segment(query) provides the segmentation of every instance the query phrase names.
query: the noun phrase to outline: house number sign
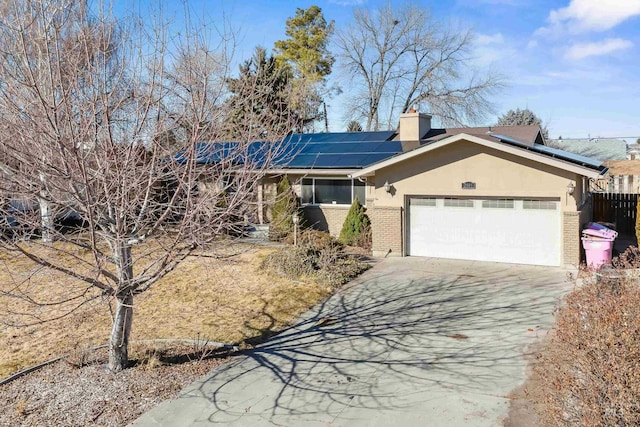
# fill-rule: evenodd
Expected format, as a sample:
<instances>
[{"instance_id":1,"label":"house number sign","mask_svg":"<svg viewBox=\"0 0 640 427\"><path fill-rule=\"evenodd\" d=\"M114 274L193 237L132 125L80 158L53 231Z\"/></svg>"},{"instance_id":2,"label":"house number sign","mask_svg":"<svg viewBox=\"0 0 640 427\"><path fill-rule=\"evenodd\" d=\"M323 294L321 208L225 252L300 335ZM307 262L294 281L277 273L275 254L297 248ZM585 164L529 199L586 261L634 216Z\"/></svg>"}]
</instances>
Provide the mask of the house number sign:
<instances>
[{"instance_id":1,"label":"house number sign","mask_svg":"<svg viewBox=\"0 0 640 427\"><path fill-rule=\"evenodd\" d=\"M462 189L476 189L476 184L477 183L468 181L462 183L461 186Z\"/></svg>"}]
</instances>

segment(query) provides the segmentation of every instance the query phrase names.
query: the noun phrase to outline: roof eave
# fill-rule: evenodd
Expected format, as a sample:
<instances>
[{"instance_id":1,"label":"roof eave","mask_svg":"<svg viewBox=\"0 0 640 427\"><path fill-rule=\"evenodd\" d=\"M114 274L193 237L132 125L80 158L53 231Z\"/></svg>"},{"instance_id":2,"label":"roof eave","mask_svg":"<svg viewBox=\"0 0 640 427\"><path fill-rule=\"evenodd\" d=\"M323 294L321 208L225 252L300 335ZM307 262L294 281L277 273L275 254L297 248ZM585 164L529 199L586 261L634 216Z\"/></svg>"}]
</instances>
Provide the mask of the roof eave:
<instances>
[{"instance_id":1,"label":"roof eave","mask_svg":"<svg viewBox=\"0 0 640 427\"><path fill-rule=\"evenodd\" d=\"M562 169L577 173L584 176L595 179L602 176L605 172L576 164L560 159L547 156L527 149L488 140L464 133L460 133L417 148L411 151L397 155L369 166L351 175L351 177L355 178L374 175L377 170L384 168L427 152L461 140L465 140L512 154Z\"/></svg>"}]
</instances>

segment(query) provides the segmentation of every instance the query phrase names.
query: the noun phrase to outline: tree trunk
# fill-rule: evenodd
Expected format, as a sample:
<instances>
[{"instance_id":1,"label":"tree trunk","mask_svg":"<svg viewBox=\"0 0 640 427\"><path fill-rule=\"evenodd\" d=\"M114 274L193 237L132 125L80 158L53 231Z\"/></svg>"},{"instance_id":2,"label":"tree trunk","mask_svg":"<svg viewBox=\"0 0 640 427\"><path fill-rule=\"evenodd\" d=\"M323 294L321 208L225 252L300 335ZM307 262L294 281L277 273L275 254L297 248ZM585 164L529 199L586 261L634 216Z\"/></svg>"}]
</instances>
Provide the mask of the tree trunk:
<instances>
[{"instance_id":1,"label":"tree trunk","mask_svg":"<svg viewBox=\"0 0 640 427\"><path fill-rule=\"evenodd\" d=\"M46 197L46 179L44 174L40 173L39 177L42 184L43 188L40 192L38 200L39 204L40 215L41 221L41 231L42 241L45 243L51 243L52 241L51 233L53 225L53 220L51 212L50 204Z\"/></svg>"},{"instance_id":2,"label":"tree trunk","mask_svg":"<svg viewBox=\"0 0 640 427\"><path fill-rule=\"evenodd\" d=\"M123 371L128 365L128 344L131 326L133 311L133 295L129 294L121 297L117 297L117 304L110 338L109 351L109 370L116 372Z\"/></svg>"},{"instance_id":3,"label":"tree trunk","mask_svg":"<svg viewBox=\"0 0 640 427\"><path fill-rule=\"evenodd\" d=\"M115 372L118 372L128 367L128 344L132 321L133 311L133 289L128 289L123 293L116 293L117 303L113 321L112 329L109 346L109 369ZM115 259L118 270L119 281L119 289L127 288L127 286L133 278L133 269L131 249L130 245L121 241L116 244L115 253Z\"/></svg>"},{"instance_id":4,"label":"tree trunk","mask_svg":"<svg viewBox=\"0 0 640 427\"><path fill-rule=\"evenodd\" d=\"M41 221L41 238L43 243L51 243L53 239L52 240L51 232L53 224L50 206L49 202L43 197L39 197L39 206Z\"/></svg>"}]
</instances>

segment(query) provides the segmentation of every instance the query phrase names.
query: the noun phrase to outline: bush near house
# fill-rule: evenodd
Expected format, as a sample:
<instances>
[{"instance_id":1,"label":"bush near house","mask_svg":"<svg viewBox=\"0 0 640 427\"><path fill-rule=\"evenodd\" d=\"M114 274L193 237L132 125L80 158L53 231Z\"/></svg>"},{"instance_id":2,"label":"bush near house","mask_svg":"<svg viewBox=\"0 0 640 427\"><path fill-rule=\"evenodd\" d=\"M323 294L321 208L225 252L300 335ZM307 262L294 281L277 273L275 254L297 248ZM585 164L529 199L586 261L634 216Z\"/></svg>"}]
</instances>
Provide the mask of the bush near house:
<instances>
[{"instance_id":1,"label":"bush near house","mask_svg":"<svg viewBox=\"0 0 640 427\"><path fill-rule=\"evenodd\" d=\"M567 426L640 425L640 291L637 279L618 279L587 283L567 296L564 306L557 311L557 328L539 357L535 369L544 385L541 398L544 405L544 425L560 425Z\"/></svg>"},{"instance_id":2,"label":"bush near house","mask_svg":"<svg viewBox=\"0 0 640 427\"><path fill-rule=\"evenodd\" d=\"M369 230L370 221L365 212L365 208L359 203L358 199L355 199L350 208L340 233L339 239L342 243L347 245L358 246L358 244L363 242L363 235L371 230Z\"/></svg>"},{"instance_id":3,"label":"bush near house","mask_svg":"<svg viewBox=\"0 0 640 427\"><path fill-rule=\"evenodd\" d=\"M288 246L272 253L263 259L262 268L290 280L311 279L334 288L340 286L369 268L369 264L361 260L359 256L343 253L344 246L338 241L327 233L311 229L307 229L300 233L297 246Z\"/></svg>"},{"instance_id":4,"label":"bush near house","mask_svg":"<svg viewBox=\"0 0 640 427\"><path fill-rule=\"evenodd\" d=\"M290 182L286 174L278 184L276 199L272 211L272 217L269 229L269 240L274 241L282 241L293 232L293 222L292 215L298 211L299 207L299 201L291 186Z\"/></svg>"}]
</instances>

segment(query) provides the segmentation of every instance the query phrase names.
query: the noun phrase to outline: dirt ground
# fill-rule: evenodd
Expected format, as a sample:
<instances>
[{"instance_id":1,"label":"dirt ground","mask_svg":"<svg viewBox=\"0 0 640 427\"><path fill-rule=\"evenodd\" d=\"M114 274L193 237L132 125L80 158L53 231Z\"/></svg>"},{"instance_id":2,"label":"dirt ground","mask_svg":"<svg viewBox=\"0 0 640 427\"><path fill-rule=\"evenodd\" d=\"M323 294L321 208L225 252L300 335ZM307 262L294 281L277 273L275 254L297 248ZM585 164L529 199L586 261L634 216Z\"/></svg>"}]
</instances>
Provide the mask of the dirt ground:
<instances>
[{"instance_id":1,"label":"dirt ground","mask_svg":"<svg viewBox=\"0 0 640 427\"><path fill-rule=\"evenodd\" d=\"M55 363L16 380L0 388L0 399L3 403L0 413L0 426L124 426L165 399L175 397L182 388L228 359L224 351L202 361L194 355L193 360L169 362L173 356L183 356L190 353L190 348L174 347L167 350L161 350L162 356L155 352L141 361L137 366L115 374L105 368L106 350L91 352L88 366L79 368L64 361Z\"/></svg>"},{"instance_id":2,"label":"dirt ground","mask_svg":"<svg viewBox=\"0 0 640 427\"><path fill-rule=\"evenodd\" d=\"M510 404L509 412L507 417L503 422L504 427L538 427L542 425L540 414L543 412L543 387L545 387L533 368L535 364L538 360L537 356L544 346L544 340L541 340L529 346L526 353L527 365L527 381L509 394Z\"/></svg>"}]
</instances>

